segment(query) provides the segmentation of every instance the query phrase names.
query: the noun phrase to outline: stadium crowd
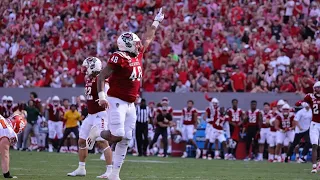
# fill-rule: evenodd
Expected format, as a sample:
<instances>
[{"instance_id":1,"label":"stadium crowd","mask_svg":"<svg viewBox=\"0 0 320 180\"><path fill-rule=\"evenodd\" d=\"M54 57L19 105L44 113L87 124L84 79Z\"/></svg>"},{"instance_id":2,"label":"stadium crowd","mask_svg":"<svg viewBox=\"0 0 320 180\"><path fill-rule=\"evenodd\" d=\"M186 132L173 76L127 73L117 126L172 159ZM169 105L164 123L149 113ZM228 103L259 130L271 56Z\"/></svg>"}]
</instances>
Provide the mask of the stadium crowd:
<instances>
[{"instance_id":1,"label":"stadium crowd","mask_svg":"<svg viewBox=\"0 0 320 180\"><path fill-rule=\"evenodd\" d=\"M151 47L144 56L145 65L144 70L143 90L148 92L157 91L174 92L181 93L191 91L226 92L300 92L307 93L312 92L312 85L315 81L320 79L320 63L319 59L320 41L319 27L320 7L317 1L304 0L270 1L247 0L243 1L209 0L202 1L186 0L174 0L170 1L154 0L130 0L126 1L114 0L2 0L0 4L1 29L0 36L0 87L83 87L85 74L81 69L82 60L89 56L96 56L106 62L111 53L116 51L116 38L122 31L131 31L136 33L140 36L145 30L146 24L151 23L155 7L163 7L166 18L162 24Z\"/></svg>"}]
</instances>

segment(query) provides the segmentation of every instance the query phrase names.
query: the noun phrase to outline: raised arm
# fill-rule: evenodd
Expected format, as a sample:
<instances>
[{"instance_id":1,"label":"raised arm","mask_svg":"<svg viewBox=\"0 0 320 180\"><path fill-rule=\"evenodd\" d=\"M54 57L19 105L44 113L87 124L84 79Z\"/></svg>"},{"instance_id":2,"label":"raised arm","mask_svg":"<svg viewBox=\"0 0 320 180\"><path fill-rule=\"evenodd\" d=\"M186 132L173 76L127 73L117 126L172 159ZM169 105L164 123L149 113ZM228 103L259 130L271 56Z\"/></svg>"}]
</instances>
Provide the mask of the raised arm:
<instances>
[{"instance_id":1,"label":"raised arm","mask_svg":"<svg viewBox=\"0 0 320 180\"><path fill-rule=\"evenodd\" d=\"M154 20L154 21L151 26L151 27L148 28L146 33L144 35L145 38L144 39L142 43L142 44L144 48L145 51L149 46L150 44L153 40L155 36L155 32L158 27L160 23L164 18L164 14L162 12L162 8L160 8L160 9Z\"/></svg>"}]
</instances>

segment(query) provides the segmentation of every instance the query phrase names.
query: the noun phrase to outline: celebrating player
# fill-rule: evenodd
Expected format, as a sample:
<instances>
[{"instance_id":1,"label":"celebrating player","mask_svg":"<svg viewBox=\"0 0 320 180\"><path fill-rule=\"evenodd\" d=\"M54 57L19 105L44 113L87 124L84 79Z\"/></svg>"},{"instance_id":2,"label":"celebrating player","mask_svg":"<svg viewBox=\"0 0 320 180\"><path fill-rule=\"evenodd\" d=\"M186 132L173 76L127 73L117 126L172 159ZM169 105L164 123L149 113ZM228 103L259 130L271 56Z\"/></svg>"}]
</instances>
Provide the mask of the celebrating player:
<instances>
[{"instance_id":1,"label":"celebrating player","mask_svg":"<svg viewBox=\"0 0 320 180\"><path fill-rule=\"evenodd\" d=\"M164 15L162 13L162 8L156 16L152 25L144 35L145 39L142 44L139 37L135 34L131 32L122 33L117 40L118 49L121 50L112 54L107 65L98 76L97 84L99 95L99 104L104 108L109 108L109 130L102 131L100 136L109 141L118 142L115 148L113 169L109 179L114 180L120 180L119 176L120 170L126 155L129 141L132 139L132 133L136 120L136 112L134 104L135 101L139 92L142 76L142 62L143 54L153 40L157 28L160 22L164 19ZM87 141L89 148L99 135L95 128L93 128ZM110 88L108 91L108 97L106 98L104 87L105 81L108 77L109 79Z\"/></svg>"},{"instance_id":2,"label":"celebrating player","mask_svg":"<svg viewBox=\"0 0 320 180\"><path fill-rule=\"evenodd\" d=\"M311 173L317 173L317 163L316 165L317 157L317 152L319 139L320 131L320 81L319 81L315 83L313 87L314 88L314 92L312 95L311 93L306 95L304 99L304 102L306 102L309 104L312 109L312 121L310 127L310 139L312 146L312 164L313 164Z\"/></svg>"},{"instance_id":3,"label":"celebrating player","mask_svg":"<svg viewBox=\"0 0 320 180\"><path fill-rule=\"evenodd\" d=\"M97 76L100 72L102 68L102 63L98 58L90 57L84 60L83 66L87 67L87 72L88 78L86 82L85 91L88 107L88 115L85 119L80 129L78 145L79 145L79 164L78 168L74 171L66 175L71 176L86 176L85 162L88 155L88 150L86 146L86 139L88 138L90 130L93 126L97 127L100 132L105 129L106 129L108 116L106 110L98 104L97 81ZM105 157L107 170L103 175L96 177L99 178L107 178L110 174L112 170L112 153L108 142L101 138L96 139L100 143L98 144L103 151Z\"/></svg>"},{"instance_id":4,"label":"celebrating player","mask_svg":"<svg viewBox=\"0 0 320 180\"><path fill-rule=\"evenodd\" d=\"M4 117L0 115L0 144L1 164L2 170L4 178L18 178L10 175L9 166L10 159L9 154L10 145L12 145L16 144L17 140L17 134L21 133L25 127L27 123L23 114L14 114L9 117L9 118L5 119Z\"/></svg>"},{"instance_id":5,"label":"celebrating player","mask_svg":"<svg viewBox=\"0 0 320 180\"><path fill-rule=\"evenodd\" d=\"M213 129L212 127L210 138L210 143L214 143L215 145L215 154L214 159L221 159L220 154L219 147L217 141L221 143L223 148L224 154L225 152L224 159L228 160L227 159L229 158L226 143L226 135L229 140L230 136L229 122L229 116L225 114L225 111L223 107L222 107L218 110L220 111L219 114L218 118L214 118L212 125ZM210 150L208 153L211 154Z\"/></svg>"},{"instance_id":6,"label":"celebrating player","mask_svg":"<svg viewBox=\"0 0 320 180\"><path fill-rule=\"evenodd\" d=\"M215 98L207 98L205 99L210 100L209 107L206 108L206 112L205 115L207 123L205 131L205 142L203 151L202 155L202 159L206 159L211 160L212 158L210 153L209 152L207 156L207 150L208 148L211 153L211 149L212 143L210 143L210 140L211 132L213 128L212 124L213 124L215 119L219 118L220 109L219 106L219 101Z\"/></svg>"},{"instance_id":7,"label":"celebrating player","mask_svg":"<svg viewBox=\"0 0 320 180\"><path fill-rule=\"evenodd\" d=\"M289 144L293 142L294 138L294 124L293 126L294 114L292 113L290 113L291 108L290 107L288 104L286 104L282 106L282 113L277 116L275 120L275 127L277 131L276 144L277 142L276 153L276 158L275 158L278 162L282 162L286 157L285 157L287 152L288 150ZM281 154L282 146L284 146L284 151L285 151L283 155L284 157L281 157Z\"/></svg>"},{"instance_id":8,"label":"celebrating player","mask_svg":"<svg viewBox=\"0 0 320 180\"><path fill-rule=\"evenodd\" d=\"M193 139L195 130L197 127L197 118L198 114L196 109L193 107L194 103L191 99L187 103L187 107L185 107L182 111L182 118L183 123L182 132L182 139L188 143L189 143L195 147L196 151L196 158L198 159L200 157L201 153L200 149L198 147ZM183 154L182 158L186 158L188 155L186 151Z\"/></svg>"}]
</instances>

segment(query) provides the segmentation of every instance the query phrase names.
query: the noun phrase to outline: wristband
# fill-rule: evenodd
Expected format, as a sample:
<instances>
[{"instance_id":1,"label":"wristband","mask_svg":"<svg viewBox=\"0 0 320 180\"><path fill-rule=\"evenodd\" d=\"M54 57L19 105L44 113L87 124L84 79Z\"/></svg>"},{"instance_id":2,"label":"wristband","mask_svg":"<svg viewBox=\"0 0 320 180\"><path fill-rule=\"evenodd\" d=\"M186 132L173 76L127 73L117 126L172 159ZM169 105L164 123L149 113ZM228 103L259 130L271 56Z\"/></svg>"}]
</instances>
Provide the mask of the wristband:
<instances>
[{"instance_id":1,"label":"wristband","mask_svg":"<svg viewBox=\"0 0 320 180\"><path fill-rule=\"evenodd\" d=\"M106 97L104 92L102 91L98 93L99 100L106 100Z\"/></svg>"},{"instance_id":2,"label":"wristband","mask_svg":"<svg viewBox=\"0 0 320 180\"><path fill-rule=\"evenodd\" d=\"M156 27L156 29L159 25L160 24L159 21L153 21L152 25Z\"/></svg>"}]
</instances>

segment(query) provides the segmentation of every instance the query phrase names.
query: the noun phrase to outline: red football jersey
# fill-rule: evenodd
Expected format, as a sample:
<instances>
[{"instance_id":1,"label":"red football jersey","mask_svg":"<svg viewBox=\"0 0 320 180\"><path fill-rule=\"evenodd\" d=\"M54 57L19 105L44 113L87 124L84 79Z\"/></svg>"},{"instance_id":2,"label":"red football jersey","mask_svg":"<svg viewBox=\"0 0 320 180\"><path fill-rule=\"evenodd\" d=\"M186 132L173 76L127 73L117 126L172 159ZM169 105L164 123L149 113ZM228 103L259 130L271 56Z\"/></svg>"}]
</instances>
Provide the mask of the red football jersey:
<instances>
[{"instance_id":1,"label":"red football jersey","mask_svg":"<svg viewBox=\"0 0 320 180\"><path fill-rule=\"evenodd\" d=\"M64 118L60 116L64 113L64 109L63 107L59 105L60 106L55 106L51 104L50 103L47 107L48 110L49 120L57 122L55 121L62 121L63 119Z\"/></svg>"},{"instance_id":2,"label":"red football jersey","mask_svg":"<svg viewBox=\"0 0 320 180\"><path fill-rule=\"evenodd\" d=\"M224 124L229 121L229 116L227 115L221 115L213 121L212 125L215 129L219 130L223 130Z\"/></svg>"},{"instance_id":3,"label":"red football jersey","mask_svg":"<svg viewBox=\"0 0 320 180\"><path fill-rule=\"evenodd\" d=\"M131 103L135 102L136 99L139 92L141 81L143 75L142 64L143 53L141 52L135 57L131 57L125 52L114 52L108 61L108 65L112 66L113 72L109 79L110 88L108 91L109 96L118 98L124 101Z\"/></svg>"},{"instance_id":4,"label":"red football jersey","mask_svg":"<svg viewBox=\"0 0 320 180\"><path fill-rule=\"evenodd\" d=\"M277 120L279 121L279 125L280 129L284 129L283 130L288 128L292 128L293 126L294 116L291 112L287 117L283 116L283 114L277 116L276 119Z\"/></svg>"},{"instance_id":5,"label":"red football jersey","mask_svg":"<svg viewBox=\"0 0 320 180\"><path fill-rule=\"evenodd\" d=\"M99 100L97 89L97 79L96 77L94 78L88 78L86 82L85 89L85 93L87 101L88 111L89 114L95 114L102 111L105 111L105 109L98 104L98 98Z\"/></svg>"},{"instance_id":6,"label":"red football jersey","mask_svg":"<svg viewBox=\"0 0 320 180\"><path fill-rule=\"evenodd\" d=\"M184 125L191 125L195 124L196 120L196 118L194 116L195 113L196 115L197 111L195 108L187 109L189 108L183 108L182 112L183 122Z\"/></svg>"},{"instance_id":7,"label":"red football jersey","mask_svg":"<svg viewBox=\"0 0 320 180\"><path fill-rule=\"evenodd\" d=\"M213 125L215 121L219 118L220 114L220 108L218 107L209 106L208 108L207 106L206 112L208 117L206 117L210 119L209 123L212 125Z\"/></svg>"},{"instance_id":8,"label":"red football jersey","mask_svg":"<svg viewBox=\"0 0 320 180\"><path fill-rule=\"evenodd\" d=\"M233 108L230 108L227 112L227 113L230 118L230 120L229 118L230 122L237 123L235 124L240 124L242 115L243 115L243 111L239 108L238 107L235 111Z\"/></svg>"},{"instance_id":9,"label":"red football jersey","mask_svg":"<svg viewBox=\"0 0 320 180\"><path fill-rule=\"evenodd\" d=\"M257 120L260 115L260 113L261 113L259 109L254 110L256 111L249 110L246 112L248 119L248 126L258 126L258 122L259 124L258 120Z\"/></svg>"},{"instance_id":10,"label":"red football jersey","mask_svg":"<svg viewBox=\"0 0 320 180\"><path fill-rule=\"evenodd\" d=\"M170 106L161 106L163 107L158 107L156 111L158 114L162 112L164 109L168 111L166 112L172 115L173 112L173 108Z\"/></svg>"},{"instance_id":11,"label":"red football jersey","mask_svg":"<svg viewBox=\"0 0 320 180\"><path fill-rule=\"evenodd\" d=\"M15 104L13 104L9 107L6 105L5 104L2 108L2 114L4 118L7 118L11 115L17 110L18 110L18 106Z\"/></svg>"},{"instance_id":12,"label":"red football jersey","mask_svg":"<svg viewBox=\"0 0 320 180\"><path fill-rule=\"evenodd\" d=\"M312 121L315 122L320 123L320 97L319 97L315 95L310 93L305 96L304 101L308 103L310 106L311 107L313 116L312 117Z\"/></svg>"},{"instance_id":13,"label":"red football jersey","mask_svg":"<svg viewBox=\"0 0 320 180\"><path fill-rule=\"evenodd\" d=\"M261 114L262 112L262 116L263 120L262 118L262 124L261 128L270 128L270 124L267 123L267 119L269 119L270 120L272 116L272 111L270 110L271 111L267 112L262 111Z\"/></svg>"}]
</instances>

